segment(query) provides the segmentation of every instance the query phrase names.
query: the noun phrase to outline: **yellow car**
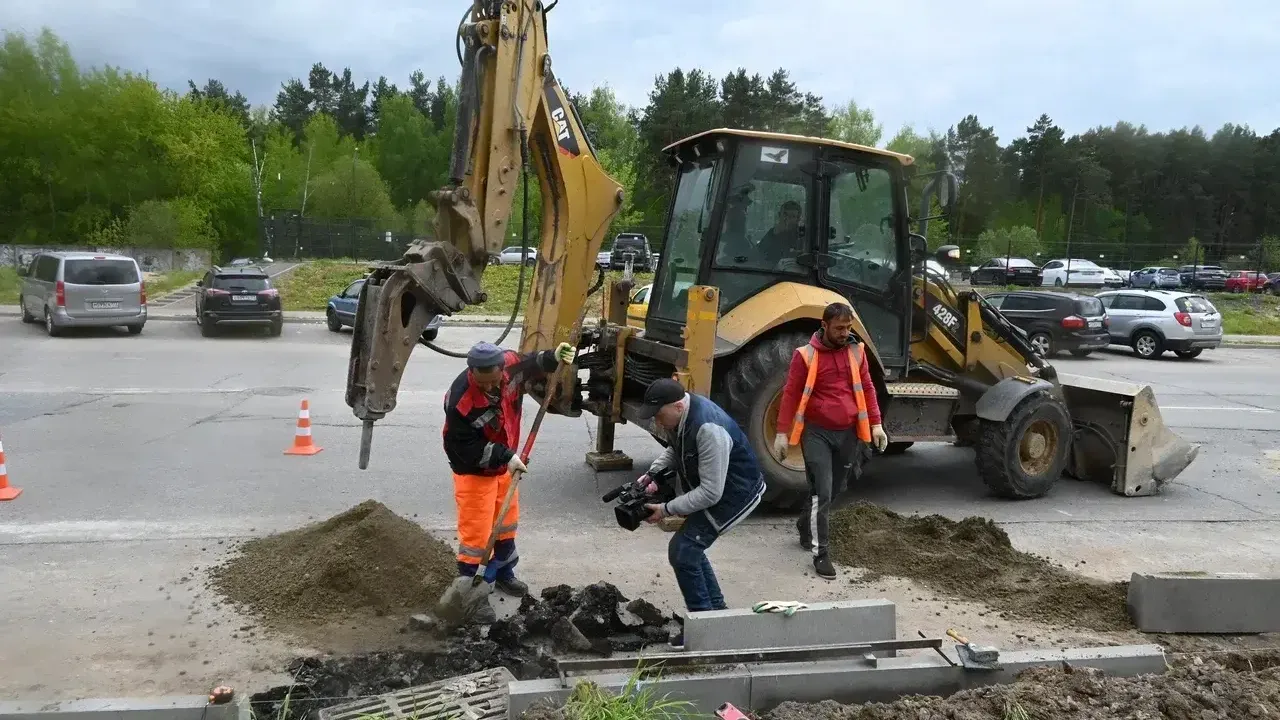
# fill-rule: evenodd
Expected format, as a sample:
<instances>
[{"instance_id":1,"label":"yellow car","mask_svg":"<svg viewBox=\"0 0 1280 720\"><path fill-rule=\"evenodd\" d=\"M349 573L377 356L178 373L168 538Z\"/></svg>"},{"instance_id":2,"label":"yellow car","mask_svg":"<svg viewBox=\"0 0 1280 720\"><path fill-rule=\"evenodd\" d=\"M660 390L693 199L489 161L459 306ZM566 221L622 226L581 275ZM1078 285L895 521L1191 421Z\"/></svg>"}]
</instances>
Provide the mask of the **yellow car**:
<instances>
[{"instance_id":1,"label":"yellow car","mask_svg":"<svg viewBox=\"0 0 1280 720\"><path fill-rule=\"evenodd\" d=\"M649 296L653 287L652 284L648 284L635 291L630 300L627 311L627 319L628 325L644 328L647 315Z\"/></svg>"}]
</instances>

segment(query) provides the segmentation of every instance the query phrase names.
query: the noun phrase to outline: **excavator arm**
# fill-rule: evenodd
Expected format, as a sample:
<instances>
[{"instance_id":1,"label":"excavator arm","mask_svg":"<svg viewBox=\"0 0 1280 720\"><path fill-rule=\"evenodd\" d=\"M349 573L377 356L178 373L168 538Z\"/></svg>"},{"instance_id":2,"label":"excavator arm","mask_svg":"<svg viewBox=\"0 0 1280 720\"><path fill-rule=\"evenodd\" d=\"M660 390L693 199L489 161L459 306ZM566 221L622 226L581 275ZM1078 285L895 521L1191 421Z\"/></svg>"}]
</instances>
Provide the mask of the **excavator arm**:
<instances>
[{"instance_id":1,"label":"excavator arm","mask_svg":"<svg viewBox=\"0 0 1280 720\"><path fill-rule=\"evenodd\" d=\"M437 209L434 239L413 244L398 261L373 265L360 297L349 359L346 402L364 423L359 466L367 469L374 422L394 410L405 367L424 329L438 314L450 315L487 300L481 280L490 258L506 244L513 198L529 165L535 170L542 199L541 236L522 329L521 352L548 349L562 341L576 342L574 335L595 271L595 259L609 226L623 204L623 189L601 166L571 102L554 75L547 40L547 7L534 0L474 0L458 30L462 71L449 185L431 195ZM551 409L565 411L569 399L562 397Z\"/></svg>"}]
</instances>

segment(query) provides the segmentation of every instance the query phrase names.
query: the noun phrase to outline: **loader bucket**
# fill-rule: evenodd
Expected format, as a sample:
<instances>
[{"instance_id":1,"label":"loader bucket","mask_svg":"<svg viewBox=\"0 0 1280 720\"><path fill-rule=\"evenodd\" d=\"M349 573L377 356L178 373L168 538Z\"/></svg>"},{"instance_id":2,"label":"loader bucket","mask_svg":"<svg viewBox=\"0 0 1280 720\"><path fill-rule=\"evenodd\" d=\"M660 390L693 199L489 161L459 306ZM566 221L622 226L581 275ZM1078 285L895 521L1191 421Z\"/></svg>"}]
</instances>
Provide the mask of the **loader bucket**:
<instances>
[{"instance_id":1,"label":"loader bucket","mask_svg":"<svg viewBox=\"0 0 1280 720\"><path fill-rule=\"evenodd\" d=\"M1078 479L1109 484L1114 492L1127 496L1146 496L1158 494L1163 483L1176 477L1197 458L1200 446L1191 444L1168 429L1164 423L1152 389L1149 385L1058 373L1058 379L1075 428L1074 441L1066 472Z\"/></svg>"}]
</instances>

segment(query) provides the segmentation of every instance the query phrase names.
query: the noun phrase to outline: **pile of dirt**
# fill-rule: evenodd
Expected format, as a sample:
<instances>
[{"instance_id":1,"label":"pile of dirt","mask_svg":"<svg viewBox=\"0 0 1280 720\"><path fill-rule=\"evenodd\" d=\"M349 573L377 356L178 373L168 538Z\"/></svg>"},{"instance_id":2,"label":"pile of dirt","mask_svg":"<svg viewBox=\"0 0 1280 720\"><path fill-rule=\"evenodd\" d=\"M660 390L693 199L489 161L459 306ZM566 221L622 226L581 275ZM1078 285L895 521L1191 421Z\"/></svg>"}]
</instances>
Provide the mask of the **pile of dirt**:
<instances>
[{"instance_id":1,"label":"pile of dirt","mask_svg":"<svg viewBox=\"0 0 1280 720\"><path fill-rule=\"evenodd\" d=\"M539 597L526 596L515 614L488 626L465 626L437 636L431 649L385 651L341 656L295 658L284 670L296 680L293 684L276 687L253 695L249 700L257 717L278 717L287 697L290 717L299 720L315 717L315 711L361 696L391 692L493 667L507 667L519 680L556 677L555 654L582 653L609 656L615 651L635 651L648 644L666 643L674 618L643 599L628 600L614 585L602 582L580 588L562 585L542 589ZM441 634L445 626L434 625Z\"/></svg>"},{"instance_id":2,"label":"pile of dirt","mask_svg":"<svg viewBox=\"0 0 1280 720\"><path fill-rule=\"evenodd\" d=\"M1197 661L1160 674L1128 678L1107 676L1099 671L1085 668L1036 668L1023 672L1014 683L967 690L945 698L928 696L908 696L891 703L844 705L831 701L813 704L787 702L762 716L763 720L989 720L1069 718L1081 720L1109 720L1121 718L1169 718L1175 720L1239 720L1280 716L1280 668L1272 667L1256 671L1234 671L1212 661L1201 663Z\"/></svg>"},{"instance_id":3,"label":"pile of dirt","mask_svg":"<svg viewBox=\"0 0 1280 720\"><path fill-rule=\"evenodd\" d=\"M210 571L211 586L244 610L274 624L295 625L342 619L359 610L371 610L378 614L433 606L449 582L458 574L453 550L412 521L399 516L372 499L329 519L285 533L247 541L239 547L239 553Z\"/></svg>"},{"instance_id":4,"label":"pile of dirt","mask_svg":"<svg viewBox=\"0 0 1280 720\"><path fill-rule=\"evenodd\" d=\"M830 521L831 557L840 564L865 568L874 573L909 579L927 585L938 592L982 603L1007 614L1040 622L1103 631L1119 631L1133 628L1126 606L1128 582L1104 582L1075 574L1045 559L1014 549L1006 533L989 519L971 516L958 522L938 515L904 516L868 503L860 503L833 513Z\"/></svg>"}]
</instances>

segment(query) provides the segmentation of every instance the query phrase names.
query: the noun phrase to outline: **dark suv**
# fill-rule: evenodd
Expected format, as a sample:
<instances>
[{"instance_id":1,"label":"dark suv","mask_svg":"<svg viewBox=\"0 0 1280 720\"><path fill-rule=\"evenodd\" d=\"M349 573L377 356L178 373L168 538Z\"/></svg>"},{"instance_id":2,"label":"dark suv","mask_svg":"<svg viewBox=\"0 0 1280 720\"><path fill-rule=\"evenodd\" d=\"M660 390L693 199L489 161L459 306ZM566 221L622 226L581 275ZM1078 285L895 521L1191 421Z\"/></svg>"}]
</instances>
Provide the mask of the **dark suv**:
<instances>
[{"instance_id":1,"label":"dark suv","mask_svg":"<svg viewBox=\"0 0 1280 720\"><path fill-rule=\"evenodd\" d=\"M986 300L996 306L1011 323L1026 332L1029 342L1041 357L1049 358L1060 350L1067 350L1077 357L1085 357L1095 350L1105 348L1110 344L1109 321L1103 304L1095 297L1073 293L1045 291L1018 291L986 295Z\"/></svg>"},{"instance_id":2,"label":"dark suv","mask_svg":"<svg viewBox=\"0 0 1280 720\"><path fill-rule=\"evenodd\" d=\"M1228 274L1221 266L1203 265L1199 266L1189 265L1184 265L1178 268L1182 287L1200 290L1214 290L1221 291L1225 289Z\"/></svg>"},{"instance_id":3,"label":"dark suv","mask_svg":"<svg viewBox=\"0 0 1280 720\"><path fill-rule=\"evenodd\" d=\"M215 336L218 326L231 325L268 326L272 336L279 336L282 331L283 314L281 300L277 289L272 287L269 276L260 267L248 266L225 268L215 266L209 270L197 284L199 291L196 302L196 320L204 337Z\"/></svg>"},{"instance_id":4,"label":"dark suv","mask_svg":"<svg viewBox=\"0 0 1280 720\"><path fill-rule=\"evenodd\" d=\"M620 233L615 239L610 255L610 269L617 270L623 269L630 255L633 270L637 272L653 272L652 252L646 236L638 233Z\"/></svg>"}]
</instances>

